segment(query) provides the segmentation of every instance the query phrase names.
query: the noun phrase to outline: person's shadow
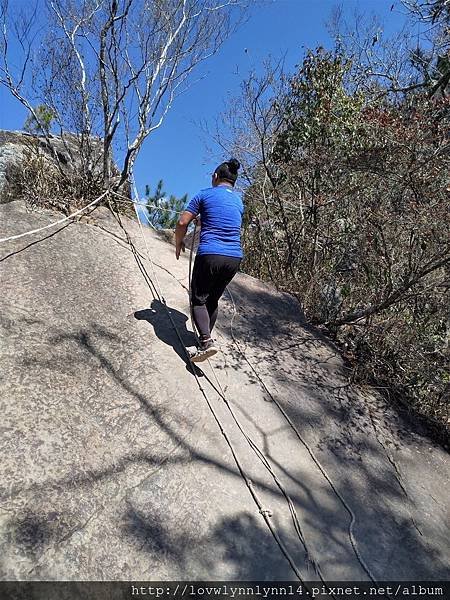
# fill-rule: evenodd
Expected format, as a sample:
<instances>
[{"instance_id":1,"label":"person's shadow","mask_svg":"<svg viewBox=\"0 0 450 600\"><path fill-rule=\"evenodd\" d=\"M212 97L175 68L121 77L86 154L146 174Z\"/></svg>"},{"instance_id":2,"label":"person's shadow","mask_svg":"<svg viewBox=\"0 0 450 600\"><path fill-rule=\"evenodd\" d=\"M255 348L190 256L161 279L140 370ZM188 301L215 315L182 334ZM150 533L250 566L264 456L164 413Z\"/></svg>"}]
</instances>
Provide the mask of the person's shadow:
<instances>
[{"instance_id":1,"label":"person's shadow","mask_svg":"<svg viewBox=\"0 0 450 600\"><path fill-rule=\"evenodd\" d=\"M166 307L158 300L154 299L151 304L150 308L137 311L133 314L137 320L145 320L151 324L157 337L166 344L172 347L177 354L183 361L190 372L194 369L198 377L204 373L190 361L187 354L186 347L197 345L195 334L187 329L188 316L181 312L168 306L167 308L175 326L180 335L183 345L180 341L167 314Z\"/></svg>"}]
</instances>

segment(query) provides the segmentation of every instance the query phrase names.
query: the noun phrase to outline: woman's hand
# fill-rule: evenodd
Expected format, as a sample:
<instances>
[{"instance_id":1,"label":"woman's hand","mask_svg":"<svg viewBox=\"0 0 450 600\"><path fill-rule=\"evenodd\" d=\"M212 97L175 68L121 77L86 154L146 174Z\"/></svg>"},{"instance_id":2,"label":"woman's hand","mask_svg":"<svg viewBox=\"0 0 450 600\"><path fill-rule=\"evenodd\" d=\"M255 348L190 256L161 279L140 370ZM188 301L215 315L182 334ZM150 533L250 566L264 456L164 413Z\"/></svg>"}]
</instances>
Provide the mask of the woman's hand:
<instances>
[{"instance_id":1,"label":"woman's hand","mask_svg":"<svg viewBox=\"0 0 450 600\"><path fill-rule=\"evenodd\" d=\"M185 252L185 245L184 241L181 241L179 244L177 241L176 248L176 258L178 261L181 251Z\"/></svg>"},{"instance_id":2,"label":"woman's hand","mask_svg":"<svg viewBox=\"0 0 450 600\"><path fill-rule=\"evenodd\" d=\"M183 211L177 223L175 232L176 244L176 259L178 260L182 249L183 253L185 250L184 238L187 232L187 228L189 223L197 216L187 211Z\"/></svg>"}]
</instances>

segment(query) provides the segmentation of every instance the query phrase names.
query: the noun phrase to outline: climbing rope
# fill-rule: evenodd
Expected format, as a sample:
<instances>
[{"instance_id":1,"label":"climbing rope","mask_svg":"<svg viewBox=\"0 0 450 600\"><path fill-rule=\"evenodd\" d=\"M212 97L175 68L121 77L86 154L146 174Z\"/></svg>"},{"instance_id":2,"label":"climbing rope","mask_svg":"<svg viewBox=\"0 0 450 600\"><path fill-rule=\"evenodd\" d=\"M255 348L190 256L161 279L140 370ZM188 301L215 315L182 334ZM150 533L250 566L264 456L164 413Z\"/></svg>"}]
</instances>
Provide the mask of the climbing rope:
<instances>
[{"instance_id":1,"label":"climbing rope","mask_svg":"<svg viewBox=\"0 0 450 600\"><path fill-rule=\"evenodd\" d=\"M63 223L79 215L99 202L108 194L112 194L118 198L114 202L126 203L137 206L142 206L149 210L159 211L163 211L175 214L181 214L181 211L178 211L163 207L153 206L144 203L136 202L113 190L109 189L80 209L61 219L39 228L8 237L0 238L0 243L19 239L23 237L29 236L54 227ZM149 219L147 219L149 226L156 229Z\"/></svg>"},{"instance_id":2,"label":"climbing rope","mask_svg":"<svg viewBox=\"0 0 450 600\"><path fill-rule=\"evenodd\" d=\"M231 291L227 285L227 290L233 306L233 313L230 325L230 329L233 341L239 351L258 379L269 396L293 430L324 477L350 516L349 535L350 542L359 563L371 580L376 582L375 578L358 550L353 530L356 519L354 512L337 489L325 469L315 455L310 446L300 433L284 409L267 387L241 348L234 334L233 323L237 313L236 305ZM236 424L250 446L270 472L279 489L287 500L297 534L303 545L308 558L309 554L295 507L271 467L265 456L249 436L245 433L225 395L224 391L217 377L215 370L208 359L208 363L219 387L220 391L216 391L227 406ZM191 292L192 264L197 222L195 222L189 259L189 299L192 328L198 339L193 314ZM323 580L318 564L311 560L319 576Z\"/></svg>"},{"instance_id":3,"label":"climbing rope","mask_svg":"<svg viewBox=\"0 0 450 600\"><path fill-rule=\"evenodd\" d=\"M229 294L232 301L234 312L231 323L232 338L238 349L255 374L266 391L294 431L301 442L307 450L316 465L331 487L334 492L350 515L351 521L349 528L349 536L352 547L360 564L372 581L376 581L370 570L366 564L357 547L353 532L353 527L356 519L352 510L335 486L308 444L303 438L283 408L271 393L240 347L234 335L233 322L237 312L236 306L231 291L227 288ZM276 484L287 500L296 532L304 548L308 559L309 554L294 505L276 476L267 459L250 437L245 432L240 424L225 395L223 389L209 360L208 361L219 388L218 390L207 377L208 381L225 403L243 436L271 474ZM138 220L141 234L144 240L148 259L150 263L160 291L161 299L163 297L150 254L147 242L143 232L142 225L136 207L139 203L133 202ZM197 224L194 228L193 242L191 246L189 265L189 296L190 310L193 330L196 334L195 324L193 320L190 287L192 272L193 249ZM217 421L220 429L232 450L231 441L227 437L210 403L194 369L192 369L198 385ZM163 303L180 342L185 350L190 364L190 358L182 339L172 319L164 298ZM263 508L257 502L260 511L267 523L269 511ZM318 564L310 559L320 578L324 581ZM249 479L246 484L254 497L254 492ZM244 478L248 479L239 464L237 465ZM295 566L294 571L301 581L302 579ZM294 563L289 556L288 560L292 568ZM138 198L135 183L134 185L135 196ZM237 461L234 451L232 449L233 458ZM287 558L286 551L282 552Z\"/></svg>"},{"instance_id":4,"label":"climbing rope","mask_svg":"<svg viewBox=\"0 0 450 600\"><path fill-rule=\"evenodd\" d=\"M216 412L204 388L201 383L196 371L193 367L187 350L170 312L165 299L154 267L153 262L148 246L146 238L143 232L142 224L135 208L139 224L140 234L143 239L146 250L148 262L150 263L155 283L154 282L153 287L149 286L153 294L157 292L157 298L165 308L168 317L180 343L184 349L188 363L195 378L199 390L204 398L211 413L215 421L229 448L240 474L248 488L251 495L256 504L261 515L284 556L298 579L304 584L301 574L290 554L273 525L270 519L271 511L263 506L262 502L254 488L252 482L246 473L239 460L230 438L224 429ZM134 246L130 236L121 222L120 218L110 206L113 214L121 227L125 233L130 244ZM147 275L146 281L148 285L147 279L152 279Z\"/></svg>"},{"instance_id":5,"label":"climbing rope","mask_svg":"<svg viewBox=\"0 0 450 600\"><path fill-rule=\"evenodd\" d=\"M363 569L375 584L376 580L370 569L359 552L354 535L353 530L356 519L355 514L342 495L337 489L325 469L317 458L309 445L300 433L285 410L268 388L242 349L234 334L233 323L237 313L236 305L231 291L227 286L227 291L233 306L233 313L230 325L231 336L240 353L251 369L268 395L284 417L295 434L307 451L311 458L330 486L332 490L346 510L351 518L349 529L349 536L350 542L359 563Z\"/></svg>"},{"instance_id":6,"label":"climbing rope","mask_svg":"<svg viewBox=\"0 0 450 600\"><path fill-rule=\"evenodd\" d=\"M217 387L205 376L210 384L225 404L229 411L237 427L253 451L271 475L275 483L287 502L296 533L304 549L306 556L306 562L311 564L323 583L325 582L318 562L313 560L310 552L307 546L304 534L303 534L296 509L290 497L274 471L267 458L255 442L245 431L237 417L227 397L214 368L209 359L206 359L209 365L215 379ZM195 222L189 258L189 268L188 272L190 313L192 328L198 341L199 337L193 316L192 295L191 290L192 268L195 238L197 227L197 222ZM271 511L267 510L268 516L271 516Z\"/></svg>"},{"instance_id":7,"label":"climbing rope","mask_svg":"<svg viewBox=\"0 0 450 600\"><path fill-rule=\"evenodd\" d=\"M144 207L149 210L153 210L158 211L158 210L175 214L180 214L184 211L178 211L170 208L158 206L150 205L146 203L133 201L126 197L118 193L114 192L114 195L121 198L115 201L119 203L131 204Z\"/></svg>"},{"instance_id":8,"label":"climbing rope","mask_svg":"<svg viewBox=\"0 0 450 600\"><path fill-rule=\"evenodd\" d=\"M3 238L0 238L0 243L6 242L17 239L37 233L56 226L67 221L80 214L89 208L96 204L110 192L110 190L106 190L106 191L85 206L71 214L57 221L51 223L47 225L33 230L24 232L20 234L15 235Z\"/></svg>"},{"instance_id":9,"label":"climbing rope","mask_svg":"<svg viewBox=\"0 0 450 600\"><path fill-rule=\"evenodd\" d=\"M195 238L197 231L198 223L196 218L194 221L194 228L192 237L192 241L189 256L188 281L188 291L190 312L191 324L192 329L198 341L199 339L197 329L195 324L194 317L192 299L192 292L191 288L193 255L195 242ZM209 364L209 358L208 361Z\"/></svg>"}]
</instances>

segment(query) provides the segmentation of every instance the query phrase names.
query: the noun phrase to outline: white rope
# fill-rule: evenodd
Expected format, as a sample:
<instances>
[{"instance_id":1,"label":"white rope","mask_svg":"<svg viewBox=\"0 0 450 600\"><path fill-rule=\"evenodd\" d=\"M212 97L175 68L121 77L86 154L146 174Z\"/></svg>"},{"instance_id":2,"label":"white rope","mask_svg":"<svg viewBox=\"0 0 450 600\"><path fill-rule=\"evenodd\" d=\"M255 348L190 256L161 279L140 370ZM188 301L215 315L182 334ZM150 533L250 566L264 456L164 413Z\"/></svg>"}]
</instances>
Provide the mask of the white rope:
<instances>
[{"instance_id":1,"label":"white rope","mask_svg":"<svg viewBox=\"0 0 450 600\"><path fill-rule=\"evenodd\" d=\"M267 458L257 445L245 431L236 416L226 396L222 386L211 363L208 358L208 362L219 389L214 386L210 380L206 378L216 392L222 399L230 412L235 423L250 446L272 476L275 483L287 501L296 532L304 548L306 555L306 560L313 565L322 582L325 582L318 563L312 560L303 534L295 507L291 499L273 470ZM288 551L285 547L269 520L272 515L271 511L262 507L261 503L237 458L230 441L212 407L204 389L199 380L195 370L193 370L197 383L218 425L230 448L239 469L258 507L260 512L279 546L299 580L303 581L300 573ZM147 258L150 263L153 275L155 279L157 291L162 300L180 342L185 346L168 310L153 263L148 245L136 207L139 203L133 201L140 228L140 232L146 248ZM192 312L192 307L190 295L190 281L192 269L193 245L190 252L189 269L189 295L190 309L193 331L198 339ZM133 185L135 197L139 197L133 177ZM146 219L150 224L147 214L145 214ZM196 229L195 224L194 237Z\"/></svg>"},{"instance_id":2,"label":"white rope","mask_svg":"<svg viewBox=\"0 0 450 600\"><path fill-rule=\"evenodd\" d=\"M149 227L156 231L158 230L150 220L148 215L145 211L144 215L147 223ZM135 209L137 217L140 221L139 215L136 208L136 203L135 205Z\"/></svg>"},{"instance_id":3,"label":"white rope","mask_svg":"<svg viewBox=\"0 0 450 600\"><path fill-rule=\"evenodd\" d=\"M229 401L214 369L208 358L208 363L212 371L220 392L207 377L206 378L213 388L223 400L239 430L255 454L272 477L276 485L286 500L291 516L295 531L305 551L305 564L311 564L318 575L322 583L326 583L323 576L319 563L313 559L300 525L300 520L293 501L277 476L270 463L268 458L249 435L245 431L242 425L238 419ZM264 516L267 512L267 516L272 517L272 512L268 509L260 509L260 513ZM334 594L330 595L334 598Z\"/></svg>"},{"instance_id":4,"label":"white rope","mask_svg":"<svg viewBox=\"0 0 450 600\"><path fill-rule=\"evenodd\" d=\"M222 399L230 412L235 423L250 446L272 476L277 486L280 490L287 501L293 520L295 530L304 548L306 555L306 561L312 563L322 582L324 582L318 563L312 560L303 535L297 513L295 509L294 504L274 472L266 457L254 441L248 435L244 430L233 410L226 396L222 386L212 365L208 358L208 363L213 374L219 389L218 390L206 376L206 378L215 391ZM247 482L248 487L258 506L260 513L264 518L281 549L294 571L298 578L302 581L300 573L295 565L294 561L269 522L269 518L272 517L272 511L262 508L259 499L255 493L243 470L240 466L229 441L221 425L219 424L222 433L226 439L231 449L242 475ZM142 226L140 222L140 231L146 247L147 254L156 282L157 291L167 309L158 278L154 269L152 260L146 238L143 234ZM195 325L192 308L190 283L192 271L193 245L190 252L189 267L189 295L190 311L193 330L198 340L198 336ZM199 382L197 375L194 370L194 375L205 398L217 422L219 423L218 419L207 397L204 389ZM133 181L135 197L139 197L135 185ZM181 342L182 342L176 327L172 321L174 327ZM197 226L195 222L194 233L194 239ZM137 211L135 202L135 208L138 219L140 221ZM148 216L144 214L148 222Z\"/></svg>"},{"instance_id":5,"label":"white rope","mask_svg":"<svg viewBox=\"0 0 450 600\"><path fill-rule=\"evenodd\" d=\"M80 214L98 202L110 192L110 190L107 190L87 205L73 213L57 221L51 223L45 226L36 229L12 236L4 238L0 238L0 243L6 242L17 239L37 233L56 226L67 221Z\"/></svg>"},{"instance_id":6,"label":"white rope","mask_svg":"<svg viewBox=\"0 0 450 600\"><path fill-rule=\"evenodd\" d=\"M141 206L145 207L149 210L157 210L169 212L175 214L180 214L184 211L178 211L167 208L154 206L139 202L134 201L112 190L107 190L85 206L78 210L63 218L42 227L15 235L3 238L0 238L0 243L6 242L19 239L23 237L29 236L54 227L72 219L97 203L109 193L111 193L124 199L116 201L120 202L126 202L135 206ZM155 228L145 213L144 213L149 226ZM139 221L139 216L136 210L137 217ZM136 187L135 189L135 193L137 196Z\"/></svg>"},{"instance_id":7,"label":"white rope","mask_svg":"<svg viewBox=\"0 0 450 600\"><path fill-rule=\"evenodd\" d=\"M140 220L139 215L136 208L135 209L137 218L139 223L139 227L141 236L144 241L146 249L147 257L149 261L152 271L153 276L156 282L155 288L157 292L164 304L165 304L165 301L154 266L153 260L150 257L150 253L148 245L147 240L144 234L142 224Z\"/></svg>"},{"instance_id":8,"label":"white rope","mask_svg":"<svg viewBox=\"0 0 450 600\"><path fill-rule=\"evenodd\" d=\"M179 215L185 211L178 211L174 209L164 207L149 205L148 203L138 202L134 201L136 200L131 200L125 196L121 195L116 192L111 192L116 196L123 199L115 201L119 202L132 204L136 206L141 206L146 208L149 210L153 210L157 211L158 210L167 212ZM134 191L135 197L140 198L136 188L134 183Z\"/></svg>"}]
</instances>

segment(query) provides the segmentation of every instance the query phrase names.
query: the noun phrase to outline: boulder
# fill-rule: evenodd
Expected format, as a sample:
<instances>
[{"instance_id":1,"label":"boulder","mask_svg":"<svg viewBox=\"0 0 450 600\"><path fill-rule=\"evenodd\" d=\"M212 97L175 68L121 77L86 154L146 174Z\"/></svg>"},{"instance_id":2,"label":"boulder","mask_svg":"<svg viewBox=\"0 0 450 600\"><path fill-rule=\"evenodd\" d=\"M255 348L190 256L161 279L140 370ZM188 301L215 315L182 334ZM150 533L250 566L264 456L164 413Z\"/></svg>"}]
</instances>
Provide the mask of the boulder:
<instances>
[{"instance_id":1,"label":"boulder","mask_svg":"<svg viewBox=\"0 0 450 600\"><path fill-rule=\"evenodd\" d=\"M50 143L44 136L20 131L14 131L0 130L0 203L8 202L17 198L18 170L24 168L25 161L31 157L44 161L38 169L45 175L46 170L57 174L56 168L77 175L83 171L79 136L66 132L63 137L49 134ZM101 175L102 142L100 138L91 137L87 140L93 147L93 161L91 167L93 177Z\"/></svg>"}]
</instances>

